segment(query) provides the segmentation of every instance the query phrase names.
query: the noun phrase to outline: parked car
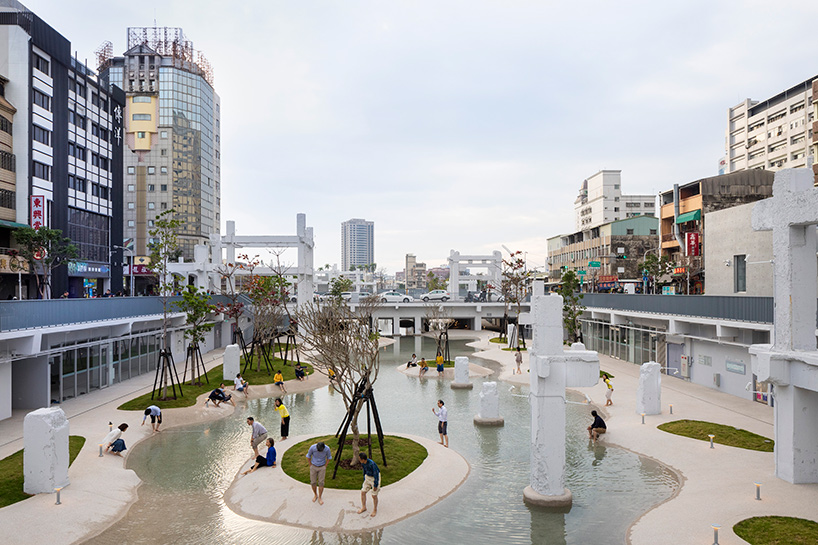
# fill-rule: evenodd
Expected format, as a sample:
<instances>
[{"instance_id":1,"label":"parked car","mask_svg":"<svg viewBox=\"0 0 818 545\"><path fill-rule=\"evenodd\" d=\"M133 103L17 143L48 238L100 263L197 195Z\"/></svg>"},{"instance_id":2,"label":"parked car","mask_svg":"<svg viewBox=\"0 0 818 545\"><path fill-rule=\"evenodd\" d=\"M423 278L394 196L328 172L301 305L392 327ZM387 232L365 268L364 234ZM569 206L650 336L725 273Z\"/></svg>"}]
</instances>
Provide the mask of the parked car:
<instances>
[{"instance_id":1,"label":"parked car","mask_svg":"<svg viewBox=\"0 0 818 545\"><path fill-rule=\"evenodd\" d=\"M352 294L354 293L358 293L359 297L359 301L360 300L373 296L370 292L342 292L341 297L343 300L348 301L352 298Z\"/></svg>"},{"instance_id":2,"label":"parked car","mask_svg":"<svg viewBox=\"0 0 818 545\"><path fill-rule=\"evenodd\" d=\"M421 295L421 299L425 302L432 300L439 300L444 302L450 299L451 297L448 291L444 290L434 290Z\"/></svg>"},{"instance_id":3,"label":"parked car","mask_svg":"<svg viewBox=\"0 0 818 545\"><path fill-rule=\"evenodd\" d=\"M414 301L414 298L408 295L393 291L383 292L384 293L378 294L382 302L402 302L406 303Z\"/></svg>"}]
</instances>

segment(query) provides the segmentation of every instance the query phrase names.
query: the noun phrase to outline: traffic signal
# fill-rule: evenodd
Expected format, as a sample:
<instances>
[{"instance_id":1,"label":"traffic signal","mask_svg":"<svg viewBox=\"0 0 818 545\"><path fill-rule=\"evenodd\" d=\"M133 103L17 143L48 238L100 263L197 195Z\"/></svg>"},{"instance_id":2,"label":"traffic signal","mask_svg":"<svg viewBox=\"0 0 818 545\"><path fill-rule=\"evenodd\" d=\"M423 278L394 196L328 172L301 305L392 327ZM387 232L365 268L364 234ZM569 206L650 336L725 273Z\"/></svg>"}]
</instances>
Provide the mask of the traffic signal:
<instances>
[{"instance_id":1,"label":"traffic signal","mask_svg":"<svg viewBox=\"0 0 818 545\"><path fill-rule=\"evenodd\" d=\"M624 255L617 255L617 259L627 259L627 256L623 254Z\"/></svg>"}]
</instances>

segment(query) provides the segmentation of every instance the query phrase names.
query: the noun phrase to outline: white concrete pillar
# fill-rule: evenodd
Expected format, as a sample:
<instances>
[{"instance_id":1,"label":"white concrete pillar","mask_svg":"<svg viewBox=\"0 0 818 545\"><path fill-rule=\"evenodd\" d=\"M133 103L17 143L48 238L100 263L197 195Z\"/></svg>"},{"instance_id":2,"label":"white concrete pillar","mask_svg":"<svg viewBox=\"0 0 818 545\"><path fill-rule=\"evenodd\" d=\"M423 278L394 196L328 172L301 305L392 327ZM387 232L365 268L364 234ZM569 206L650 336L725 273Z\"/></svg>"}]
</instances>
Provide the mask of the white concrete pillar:
<instances>
[{"instance_id":1,"label":"white concrete pillar","mask_svg":"<svg viewBox=\"0 0 818 545\"><path fill-rule=\"evenodd\" d=\"M12 361L0 361L0 421L12 417Z\"/></svg>"},{"instance_id":2,"label":"white concrete pillar","mask_svg":"<svg viewBox=\"0 0 818 545\"><path fill-rule=\"evenodd\" d=\"M462 356L458 356L455 358L454 381L449 385L453 389L472 389L473 385L469 380L469 361L468 357Z\"/></svg>"},{"instance_id":3,"label":"white concrete pillar","mask_svg":"<svg viewBox=\"0 0 818 545\"><path fill-rule=\"evenodd\" d=\"M226 381L233 381L238 373L240 373L240 352L238 344L231 344L226 347L223 357L223 379Z\"/></svg>"},{"instance_id":4,"label":"white concrete pillar","mask_svg":"<svg viewBox=\"0 0 818 545\"><path fill-rule=\"evenodd\" d=\"M69 458L69 423L61 408L41 408L27 414L24 421L24 492L28 494L51 493L58 487L62 488L69 484L68 474Z\"/></svg>"},{"instance_id":5,"label":"white concrete pillar","mask_svg":"<svg viewBox=\"0 0 818 545\"><path fill-rule=\"evenodd\" d=\"M504 426L504 420L499 413L499 394L496 382L484 382L480 394L480 413L474 417L474 423L478 425L493 426Z\"/></svg>"},{"instance_id":6,"label":"white concrete pillar","mask_svg":"<svg viewBox=\"0 0 818 545\"><path fill-rule=\"evenodd\" d=\"M654 415L661 414L661 365L656 362L647 362L641 365L640 371L640 375L636 399L636 414Z\"/></svg>"},{"instance_id":7,"label":"white concrete pillar","mask_svg":"<svg viewBox=\"0 0 818 545\"><path fill-rule=\"evenodd\" d=\"M414 318L414 335L418 335L422 334L423 330L422 329L422 317L419 316Z\"/></svg>"}]
</instances>

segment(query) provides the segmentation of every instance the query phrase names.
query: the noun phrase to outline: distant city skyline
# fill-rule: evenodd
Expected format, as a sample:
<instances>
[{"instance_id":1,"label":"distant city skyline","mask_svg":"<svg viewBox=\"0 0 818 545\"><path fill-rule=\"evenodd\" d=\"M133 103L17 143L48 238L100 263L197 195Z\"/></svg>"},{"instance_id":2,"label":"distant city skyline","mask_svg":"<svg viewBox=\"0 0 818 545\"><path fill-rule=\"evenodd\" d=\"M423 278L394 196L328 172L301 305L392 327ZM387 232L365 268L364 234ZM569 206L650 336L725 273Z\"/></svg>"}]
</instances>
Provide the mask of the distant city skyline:
<instances>
[{"instance_id":1,"label":"distant city skyline","mask_svg":"<svg viewBox=\"0 0 818 545\"><path fill-rule=\"evenodd\" d=\"M341 270L347 271L354 266L371 265L376 264L374 253L374 222L358 218L354 218L341 223Z\"/></svg>"},{"instance_id":2,"label":"distant city skyline","mask_svg":"<svg viewBox=\"0 0 818 545\"><path fill-rule=\"evenodd\" d=\"M406 252L431 265L444 263L450 250L483 254L506 247L527 252L529 266L544 267L548 237L573 230L573 202L583 180L602 169L620 170L627 194L655 195L672 187L716 174L724 149L728 110L749 97L760 101L816 75L818 69L797 51L812 51L818 4L802 2L724 4L696 1L675 5L643 1L620 4L597 2L576 6L558 2L524 2L508 5L478 0L469 3L373 2L354 1L332 4L274 2L226 9L223 3L148 0L137 4L84 1L31 0L23 3L70 40L77 56L95 67L94 52L104 40L112 40L115 52L125 51L127 26L179 26L215 66L215 85L222 100L222 223L233 218L241 234L290 234L296 212L304 212L316 234L316 263L340 263L337 225L351 217L364 217L377 223L378 264L393 274L403 269ZM787 32L771 33L768 22L787 14Z\"/></svg>"}]
</instances>

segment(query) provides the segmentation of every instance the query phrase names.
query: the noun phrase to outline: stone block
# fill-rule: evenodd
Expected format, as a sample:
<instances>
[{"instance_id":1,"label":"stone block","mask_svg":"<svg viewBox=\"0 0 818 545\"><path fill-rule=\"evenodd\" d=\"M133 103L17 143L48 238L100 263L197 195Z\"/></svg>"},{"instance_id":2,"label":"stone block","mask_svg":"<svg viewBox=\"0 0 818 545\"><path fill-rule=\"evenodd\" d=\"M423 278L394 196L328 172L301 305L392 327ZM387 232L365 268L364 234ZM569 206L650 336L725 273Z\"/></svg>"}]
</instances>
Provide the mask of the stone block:
<instances>
[{"instance_id":1,"label":"stone block","mask_svg":"<svg viewBox=\"0 0 818 545\"><path fill-rule=\"evenodd\" d=\"M484 382L482 385L482 390L479 395L480 399L480 409L479 416L482 418L499 418L499 394L496 382Z\"/></svg>"},{"instance_id":2,"label":"stone block","mask_svg":"<svg viewBox=\"0 0 818 545\"><path fill-rule=\"evenodd\" d=\"M600 370L598 354L594 351L588 351L582 343L574 343L569 351L565 353L566 359L566 387L591 387L598 383Z\"/></svg>"},{"instance_id":3,"label":"stone block","mask_svg":"<svg viewBox=\"0 0 818 545\"><path fill-rule=\"evenodd\" d=\"M27 414L24 420L24 492L28 494L53 493L55 488L68 486L69 482L68 476L69 458L69 423L61 408L41 408Z\"/></svg>"},{"instance_id":4,"label":"stone block","mask_svg":"<svg viewBox=\"0 0 818 545\"><path fill-rule=\"evenodd\" d=\"M469 383L469 358L464 356L459 356L455 358L454 379L454 383L462 385Z\"/></svg>"},{"instance_id":5,"label":"stone block","mask_svg":"<svg viewBox=\"0 0 818 545\"><path fill-rule=\"evenodd\" d=\"M636 414L654 415L661 414L661 365L656 362L646 362L641 367L636 400Z\"/></svg>"},{"instance_id":6,"label":"stone block","mask_svg":"<svg viewBox=\"0 0 818 545\"><path fill-rule=\"evenodd\" d=\"M226 382L230 381L232 382L240 371L240 352L238 344L231 344L226 347L223 357L223 380Z\"/></svg>"}]
</instances>

